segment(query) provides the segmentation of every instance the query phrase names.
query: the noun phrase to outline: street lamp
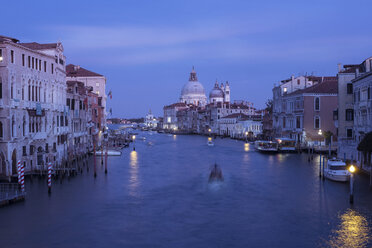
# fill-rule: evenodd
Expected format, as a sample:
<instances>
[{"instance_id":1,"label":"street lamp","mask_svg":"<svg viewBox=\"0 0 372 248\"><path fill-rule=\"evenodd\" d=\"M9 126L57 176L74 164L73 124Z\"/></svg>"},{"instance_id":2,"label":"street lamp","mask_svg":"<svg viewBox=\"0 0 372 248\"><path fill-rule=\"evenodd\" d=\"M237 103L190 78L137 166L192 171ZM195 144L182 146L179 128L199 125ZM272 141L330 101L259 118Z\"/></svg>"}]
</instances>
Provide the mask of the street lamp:
<instances>
[{"instance_id":1,"label":"street lamp","mask_svg":"<svg viewBox=\"0 0 372 248\"><path fill-rule=\"evenodd\" d=\"M132 136L133 142L133 151L135 151L135 142L136 136L134 135Z\"/></svg>"},{"instance_id":2,"label":"street lamp","mask_svg":"<svg viewBox=\"0 0 372 248\"><path fill-rule=\"evenodd\" d=\"M354 197L353 196L353 188L354 178L354 174L356 170L355 166L351 165L349 168L349 172L351 173L350 178L350 197L349 199L351 204L353 204Z\"/></svg>"},{"instance_id":3,"label":"street lamp","mask_svg":"<svg viewBox=\"0 0 372 248\"><path fill-rule=\"evenodd\" d=\"M246 139L246 143L248 143L248 131L245 132Z\"/></svg>"}]
</instances>

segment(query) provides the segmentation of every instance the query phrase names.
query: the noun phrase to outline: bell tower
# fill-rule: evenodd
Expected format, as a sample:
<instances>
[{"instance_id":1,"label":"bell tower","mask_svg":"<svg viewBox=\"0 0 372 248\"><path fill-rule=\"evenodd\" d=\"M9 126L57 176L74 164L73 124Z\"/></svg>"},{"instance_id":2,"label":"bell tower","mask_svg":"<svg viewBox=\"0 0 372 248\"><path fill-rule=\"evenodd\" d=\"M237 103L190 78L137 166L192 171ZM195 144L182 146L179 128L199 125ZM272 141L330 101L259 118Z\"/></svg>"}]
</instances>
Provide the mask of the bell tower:
<instances>
[{"instance_id":1,"label":"bell tower","mask_svg":"<svg viewBox=\"0 0 372 248\"><path fill-rule=\"evenodd\" d=\"M224 101L230 103L230 88L229 83L227 80L225 85L224 92Z\"/></svg>"}]
</instances>

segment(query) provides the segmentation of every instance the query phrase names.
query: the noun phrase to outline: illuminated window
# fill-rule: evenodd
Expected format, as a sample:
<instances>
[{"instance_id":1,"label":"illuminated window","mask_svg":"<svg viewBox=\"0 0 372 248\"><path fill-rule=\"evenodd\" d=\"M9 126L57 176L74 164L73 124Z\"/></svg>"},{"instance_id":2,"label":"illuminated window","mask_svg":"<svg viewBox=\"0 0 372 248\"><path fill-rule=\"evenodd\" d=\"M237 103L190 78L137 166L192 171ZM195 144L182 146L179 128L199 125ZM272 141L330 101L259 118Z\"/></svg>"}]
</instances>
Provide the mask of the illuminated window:
<instances>
[{"instance_id":1,"label":"illuminated window","mask_svg":"<svg viewBox=\"0 0 372 248\"><path fill-rule=\"evenodd\" d=\"M287 92L287 88L285 88L287 87L283 88L283 92L286 93Z\"/></svg>"},{"instance_id":2,"label":"illuminated window","mask_svg":"<svg viewBox=\"0 0 372 248\"><path fill-rule=\"evenodd\" d=\"M0 48L0 62L4 61L3 60L2 48L1 50Z\"/></svg>"}]
</instances>

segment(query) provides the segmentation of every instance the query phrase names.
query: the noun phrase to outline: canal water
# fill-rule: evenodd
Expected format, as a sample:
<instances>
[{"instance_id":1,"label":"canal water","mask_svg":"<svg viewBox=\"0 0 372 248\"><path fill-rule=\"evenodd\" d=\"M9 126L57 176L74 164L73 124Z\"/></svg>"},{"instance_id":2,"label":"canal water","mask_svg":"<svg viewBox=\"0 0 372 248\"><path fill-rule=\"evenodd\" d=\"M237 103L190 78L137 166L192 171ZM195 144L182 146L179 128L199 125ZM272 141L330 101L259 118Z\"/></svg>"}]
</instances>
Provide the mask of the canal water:
<instances>
[{"instance_id":1,"label":"canal water","mask_svg":"<svg viewBox=\"0 0 372 248\"><path fill-rule=\"evenodd\" d=\"M98 159L97 179L93 177L92 160L89 170L85 167L81 175L53 183L52 194L48 197L46 179L26 179L27 201L0 209L0 247L196 247L372 247L372 192L368 190L368 178L361 175L356 176L354 206L349 205L349 188L347 184L319 180L319 157L315 156L313 161L309 163L305 154L262 154L255 151L253 145L229 139L216 139L214 148L207 146L207 137L140 133L135 142L136 152L131 148L124 149L121 157L110 157L107 176ZM224 177L223 183L208 183L209 172L214 163L220 164Z\"/></svg>"}]
</instances>

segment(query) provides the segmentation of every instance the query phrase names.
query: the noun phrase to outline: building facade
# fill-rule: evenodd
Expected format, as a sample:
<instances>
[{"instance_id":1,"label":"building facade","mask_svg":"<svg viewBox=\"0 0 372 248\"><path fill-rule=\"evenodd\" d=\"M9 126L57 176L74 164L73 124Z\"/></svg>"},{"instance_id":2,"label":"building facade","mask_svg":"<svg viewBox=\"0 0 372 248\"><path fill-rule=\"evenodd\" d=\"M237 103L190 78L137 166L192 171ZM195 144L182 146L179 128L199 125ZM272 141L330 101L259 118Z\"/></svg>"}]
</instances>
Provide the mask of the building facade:
<instances>
[{"instance_id":1,"label":"building facade","mask_svg":"<svg viewBox=\"0 0 372 248\"><path fill-rule=\"evenodd\" d=\"M41 44L35 42L31 43L20 43L17 39L0 36L0 161L0 174L8 176L17 174L17 161L21 161L25 166L26 171L45 168L47 162L52 161L60 165L65 158L63 153L67 137L67 127L58 125L57 120L64 119L65 104L64 100L66 96L65 65L66 58L63 53L64 49L61 43Z\"/></svg>"}]
</instances>

